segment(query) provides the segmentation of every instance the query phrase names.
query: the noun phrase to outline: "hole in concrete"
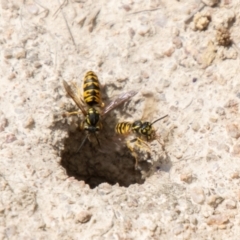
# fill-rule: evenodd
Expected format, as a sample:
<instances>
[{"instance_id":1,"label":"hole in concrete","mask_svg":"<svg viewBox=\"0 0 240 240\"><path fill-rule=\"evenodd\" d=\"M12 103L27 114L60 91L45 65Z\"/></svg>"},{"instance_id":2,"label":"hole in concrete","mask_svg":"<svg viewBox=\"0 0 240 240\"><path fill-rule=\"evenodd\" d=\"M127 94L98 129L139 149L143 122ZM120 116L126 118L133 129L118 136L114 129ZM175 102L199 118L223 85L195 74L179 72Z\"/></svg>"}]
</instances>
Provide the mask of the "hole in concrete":
<instances>
[{"instance_id":1,"label":"hole in concrete","mask_svg":"<svg viewBox=\"0 0 240 240\"><path fill-rule=\"evenodd\" d=\"M132 184L139 183L137 184L141 184L145 181L140 173L141 172L134 169L135 159L131 155L130 151L124 146L120 152L115 150L115 145L113 141L104 141L104 144L108 144L107 148L109 151L105 153L101 152L87 140L79 153L77 150L81 142L84 135L81 133L71 133L65 141L65 149L62 153L62 159L61 163L63 167L67 170L67 174L76 178L76 179L85 181L92 188L96 188L99 184L107 182L112 185L117 183L121 186L127 187ZM102 138L99 138L100 142L102 143Z\"/></svg>"},{"instance_id":2,"label":"hole in concrete","mask_svg":"<svg viewBox=\"0 0 240 240\"><path fill-rule=\"evenodd\" d=\"M154 155L146 154L141 156L141 161L139 164L141 171L135 169L135 160L130 151L127 147L123 146L120 151L117 151L114 141L104 139L99 135L99 139L102 145L107 145L108 152L99 152L99 147L94 145L87 140L79 153L77 151L85 134L78 132L74 133L70 133L68 138L65 139L64 150L62 153L61 165L66 169L68 176L73 177L79 180L82 180L92 188L96 188L99 184L107 182L112 185L117 183L121 186L127 187L133 184L143 184L146 177L149 177L157 171L169 171L171 167L170 159L167 156L165 159L157 154ZM148 159L152 159L153 156L158 159L157 161L152 164L146 161Z\"/></svg>"}]
</instances>

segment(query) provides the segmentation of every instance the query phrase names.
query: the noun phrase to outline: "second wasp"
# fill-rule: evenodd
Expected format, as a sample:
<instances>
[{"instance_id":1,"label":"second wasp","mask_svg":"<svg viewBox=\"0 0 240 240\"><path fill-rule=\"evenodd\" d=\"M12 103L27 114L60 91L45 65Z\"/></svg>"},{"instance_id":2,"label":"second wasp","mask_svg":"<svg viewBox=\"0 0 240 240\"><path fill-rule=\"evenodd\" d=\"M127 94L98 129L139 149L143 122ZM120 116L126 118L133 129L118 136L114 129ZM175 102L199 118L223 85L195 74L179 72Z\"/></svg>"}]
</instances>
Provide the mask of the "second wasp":
<instances>
[{"instance_id":1,"label":"second wasp","mask_svg":"<svg viewBox=\"0 0 240 240\"><path fill-rule=\"evenodd\" d=\"M130 136L128 135L134 136L131 140L127 140L126 145L127 143L127 146L130 150L135 159L135 169L137 169L139 160L138 159L138 155L136 152L136 148L141 149L143 149L148 152L152 152L148 144L146 143L156 140L161 144L156 133L156 131L153 127L153 124L167 117L169 115L166 115L152 122L137 120L133 122L119 122L115 127L115 132L118 134L125 136Z\"/></svg>"}]
</instances>

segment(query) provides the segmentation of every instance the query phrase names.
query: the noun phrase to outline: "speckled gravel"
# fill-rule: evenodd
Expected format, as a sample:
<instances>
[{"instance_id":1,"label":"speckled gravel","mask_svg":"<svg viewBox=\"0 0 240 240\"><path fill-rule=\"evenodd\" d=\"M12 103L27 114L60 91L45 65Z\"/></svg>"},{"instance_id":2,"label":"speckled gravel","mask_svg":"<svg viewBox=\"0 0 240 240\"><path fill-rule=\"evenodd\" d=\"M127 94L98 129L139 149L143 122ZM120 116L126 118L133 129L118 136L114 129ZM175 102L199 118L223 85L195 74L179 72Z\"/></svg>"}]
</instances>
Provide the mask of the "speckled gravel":
<instances>
[{"instance_id":1,"label":"speckled gravel","mask_svg":"<svg viewBox=\"0 0 240 240\"><path fill-rule=\"evenodd\" d=\"M240 156L239 81L239 3L232 1L173 1L136 1L126 0L119 2L102 0L96 3L89 1L65 1L62 5L57 1L16 1L1 0L1 36L0 101L0 240L11 239L79 239L83 240L98 239L136 239L140 240L161 239L223 239L240 240L240 215L238 208L240 197L240 173L239 160ZM78 129L79 117L62 118L62 113L77 109L63 88L62 79L68 82L75 81L81 86L84 73L89 70L95 71L100 79L105 103L125 91L137 90L138 94L130 101L112 112L104 121L104 129L99 138L102 145L101 149L86 141L79 154L77 150L84 136ZM119 121L132 121L140 119L151 122L167 113L169 117L153 125L164 146L155 141L149 143L152 153L137 152L140 159L138 171L134 169L135 159L126 147L124 139L118 139L114 133L114 125Z\"/></svg>"}]
</instances>

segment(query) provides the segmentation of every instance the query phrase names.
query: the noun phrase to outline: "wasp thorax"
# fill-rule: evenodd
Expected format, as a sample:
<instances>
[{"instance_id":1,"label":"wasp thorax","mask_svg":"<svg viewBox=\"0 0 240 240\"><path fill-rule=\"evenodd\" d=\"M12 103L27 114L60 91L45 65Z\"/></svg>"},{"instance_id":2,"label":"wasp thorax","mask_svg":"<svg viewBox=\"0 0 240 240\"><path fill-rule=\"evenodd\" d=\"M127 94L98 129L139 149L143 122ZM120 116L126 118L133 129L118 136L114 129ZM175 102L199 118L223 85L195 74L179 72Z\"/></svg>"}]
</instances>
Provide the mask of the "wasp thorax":
<instances>
[{"instance_id":1,"label":"wasp thorax","mask_svg":"<svg viewBox=\"0 0 240 240\"><path fill-rule=\"evenodd\" d=\"M142 121L138 120L138 121L133 122L132 127L132 129L134 132L138 132L142 127L142 123L143 125Z\"/></svg>"},{"instance_id":2,"label":"wasp thorax","mask_svg":"<svg viewBox=\"0 0 240 240\"><path fill-rule=\"evenodd\" d=\"M89 108L86 118L86 121L89 125L96 126L100 119L100 115L98 111L94 108Z\"/></svg>"}]
</instances>

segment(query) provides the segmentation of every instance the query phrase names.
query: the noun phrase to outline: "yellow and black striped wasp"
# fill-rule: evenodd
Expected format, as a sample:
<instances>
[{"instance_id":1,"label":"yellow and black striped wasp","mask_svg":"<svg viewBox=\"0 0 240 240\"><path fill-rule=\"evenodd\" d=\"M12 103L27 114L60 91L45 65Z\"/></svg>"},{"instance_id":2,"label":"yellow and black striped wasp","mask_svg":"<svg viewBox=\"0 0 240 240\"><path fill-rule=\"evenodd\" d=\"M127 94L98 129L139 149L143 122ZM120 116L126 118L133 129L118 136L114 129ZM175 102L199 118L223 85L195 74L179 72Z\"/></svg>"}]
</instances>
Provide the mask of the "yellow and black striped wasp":
<instances>
[{"instance_id":1,"label":"yellow and black striped wasp","mask_svg":"<svg viewBox=\"0 0 240 240\"><path fill-rule=\"evenodd\" d=\"M120 122L116 124L115 128L115 132L118 134L127 136L131 134L135 136L133 139L127 141L127 146L130 150L135 158L135 167L137 170L138 166L138 159L137 155L134 151L134 147L143 148L147 151L149 152L151 151L149 146L146 142L151 142L154 140L158 140L156 133L156 131L153 127L153 124L167 117L169 115L166 115L156 120L151 123L147 121L135 120L137 121L131 122ZM160 141L158 142L162 144Z\"/></svg>"},{"instance_id":2,"label":"yellow and black striped wasp","mask_svg":"<svg viewBox=\"0 0 240 240\"><path fill-rule=\"evenodd\" d=\"M65 114L66 116L73 115L81 113L84 115L84 119L80 123L80 129L83 130L86 134L78 150L79 151L85 142L87 138L91 141L90 139L91 135L94 135L100 147L100 143L97 135L102 129L102 120L105 115L118 106L123 103L131 99L131 98L138 93L135 91L131 91L124 93L120 94L116 99L112 101L105 107L102 101L101 91L100 88L100 84L97 75L92 71L88 71L85 75L83 83L83 100L82 95L80 88L74 83L70 85L65 81L63 81L64 88L68 94L73 100L80 110L81 111L70 112Z\"/></svg>"}]
</instances>

